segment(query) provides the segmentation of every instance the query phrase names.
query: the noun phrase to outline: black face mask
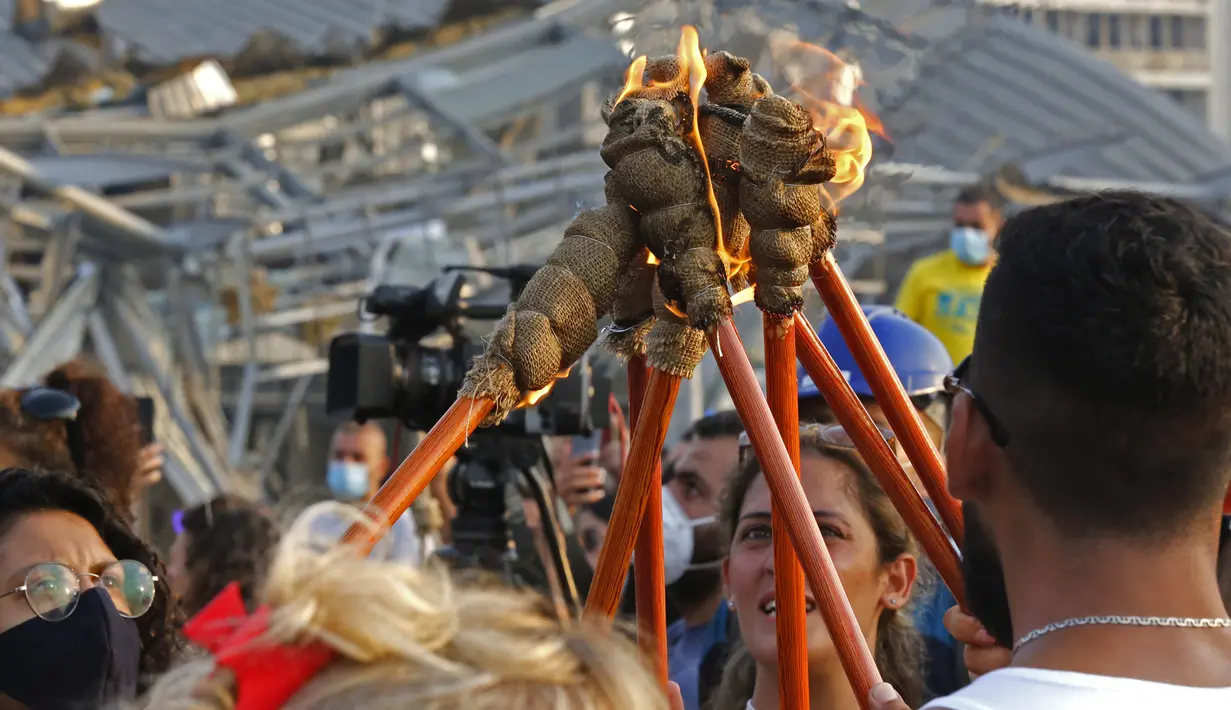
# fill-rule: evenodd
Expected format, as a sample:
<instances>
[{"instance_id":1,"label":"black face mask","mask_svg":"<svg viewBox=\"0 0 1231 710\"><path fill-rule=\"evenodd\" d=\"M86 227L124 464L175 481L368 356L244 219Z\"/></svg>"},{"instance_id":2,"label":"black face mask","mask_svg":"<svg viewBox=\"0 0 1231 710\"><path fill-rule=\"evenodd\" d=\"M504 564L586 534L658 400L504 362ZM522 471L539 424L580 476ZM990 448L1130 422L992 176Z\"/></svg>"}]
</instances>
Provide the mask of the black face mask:
<instances>
[{"instance_id":1,"label":"black face mask","mask_svg":"<svg viewBox=\"0 0 1231 710\"><path fill-rule=\"evenodd\" d=\"M0 634L0 692L32 710L96 710L113 701L133 699L136 694L141 647L139 630L133 620L120 616L107 593L98 587L82 593L74 612L62 621L51 622L35 617Z\"/></svg>"}]
</instances>

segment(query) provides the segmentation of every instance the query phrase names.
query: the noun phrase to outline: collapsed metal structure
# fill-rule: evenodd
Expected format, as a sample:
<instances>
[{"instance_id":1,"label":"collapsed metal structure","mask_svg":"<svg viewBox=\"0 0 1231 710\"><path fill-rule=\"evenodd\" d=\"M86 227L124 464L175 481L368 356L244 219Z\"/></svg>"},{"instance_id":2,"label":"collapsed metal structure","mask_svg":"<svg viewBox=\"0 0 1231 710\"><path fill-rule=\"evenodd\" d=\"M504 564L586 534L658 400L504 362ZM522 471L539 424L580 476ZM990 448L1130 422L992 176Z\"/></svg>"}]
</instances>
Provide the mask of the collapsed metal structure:
<instances>
[{"instance_id":1,"label":"collapsed metal structure","mask_svg":"<svg viewBox=\"0 0 1231 710\"><path fill-rule=\"evenodd\" d=\"M357 300L377 282L426 283L446 264L541 263L579 207L601 203L605 168L595 148L604 134L599 105L620 82L632 44L644 38L629 27L695 23L732 43L730 27L749 28L746 5L728 12L722 3L645 3L639 14L612 0L568 0L542 6L535 14L429 53L338 72L318 85L286 97L205 117L169 120L130 107L0 120L0 191L4 213L3 268L0 273L0 385L27 386L52 367L84 349L99 359L120 387L156 398L158 437L168 449L168 479L184 502L202 501L223 490L284 489L287 479L276 475L306 407L322 409L327 341L338 328L358 327ZM999 156L998 166L1015 157L1013 170L959 156L949 165L911 163L912 138L899 139L892 158L874 162L863 189L844 206L839 256L865 297L880 298L906 257L935 243L955 189L991 179L1016 202L1042 201L1062 194L1124 184L1180 195L1221 211L1227 205L1227 174L1174 175L1152 184L1063 171L1065 166L1117 142L1104 134L1081 141L1061 131L1050 144ZM896 71L867 79L879 96L905 105L945 76ZM902 42L875 17L817 1L800 9L850 28L880 27L881 44ZM721 388L710 363L702 365L684 409L690 416L717 405ZM881 107L891 137L901 112L887 99ZM1229 167L1231 151L1214 140L1208 152ZM740 327L760 328L756 310L748 308ZM803 23L798 38L826 45L834 38L806 36ZM928 47L907 48L926 58Z\"/></svg>"}]
</instances>

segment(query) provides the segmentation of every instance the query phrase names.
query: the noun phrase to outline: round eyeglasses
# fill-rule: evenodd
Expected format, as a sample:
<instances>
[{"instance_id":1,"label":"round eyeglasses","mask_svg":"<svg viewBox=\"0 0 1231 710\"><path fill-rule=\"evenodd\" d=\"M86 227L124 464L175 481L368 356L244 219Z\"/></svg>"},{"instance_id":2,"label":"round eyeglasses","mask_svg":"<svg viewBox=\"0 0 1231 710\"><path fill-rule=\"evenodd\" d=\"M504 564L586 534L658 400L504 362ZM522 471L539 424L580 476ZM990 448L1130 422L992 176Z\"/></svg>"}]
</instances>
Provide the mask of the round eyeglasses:
<instances>
[{"instance_id":1,"label":"round eyeglasses","mask_svg":"<svg viewBox=\"0 0 1231 710\"><path fill-rule=\"evenodd\" d=\"M127 618L138 618L150 610L155 597L157 577L142 563L132 560L120 560L107 566L98 574L77 572L65 564L54 562L40 563L29 569L22 586L0 595L0 599L18 593L23 593L31 609L39 618L51 622L63 621L75 611L83 590L97 585L107 592L119 614Z\"/></svg>"}]
</instances>

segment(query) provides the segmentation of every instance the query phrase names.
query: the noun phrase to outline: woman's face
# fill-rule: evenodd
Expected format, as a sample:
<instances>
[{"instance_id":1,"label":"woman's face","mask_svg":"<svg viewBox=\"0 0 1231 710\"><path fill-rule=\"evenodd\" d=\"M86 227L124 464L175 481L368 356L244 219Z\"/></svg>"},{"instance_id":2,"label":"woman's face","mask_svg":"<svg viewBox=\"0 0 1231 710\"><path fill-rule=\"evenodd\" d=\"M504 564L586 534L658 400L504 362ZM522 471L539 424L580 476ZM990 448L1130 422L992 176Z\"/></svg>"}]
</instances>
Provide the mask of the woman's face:
<instances>
[{"instance_id":1,"label":"woman's face","mask_svg":"<svg viewBox=\"0 0 1231 710\"><path fill-rule=\"evenodd\" d=\"M168 583L172 593L182 599L188 593L190 586L190 576L187 568L189 541L188 533L184 532L178 535L170 549L169 558L167 569Z\"/></svg>"},{"instance_id":2,"label":"woman's face","mask_svg":"<svg viewBox=\"0 0 1231 710\"><path fill-rule=\"evenodd\" d=\"M47 562L59 562L82 574L91 573L97 574L117 560L93 526L84 519L70 512L50 510L33 512L22 515L0 539L0 594L22 587L31 566ZM0 634L35 617L34 613L21 592L0 598ZM81 577L81 588L83 592L94 586L94 577Z\"/></svg>"},{"instance_id":3,"label":"woman's face","mask_svg":"<svg viewBox=\"0 0 1231 710\"><path fill-rule=\"evenodd\" d=\"M887 564L880 563L876 536L862 509L852 480L855 475L845 464L813 452L803 452L801 481L809 504L856 617L870 647L875 645L877 618L886 607L899 608L906 605L915 576L915 560L907 554ZM776 664L775 583L770 516L770 492L762 475L753 482L744 499L723 573L728 598L734 603L743 639L757 663ZM807 634L810 666L836 660L834 645L816 605L814 592L807 590Z\"/></svg>"}]
</instances>

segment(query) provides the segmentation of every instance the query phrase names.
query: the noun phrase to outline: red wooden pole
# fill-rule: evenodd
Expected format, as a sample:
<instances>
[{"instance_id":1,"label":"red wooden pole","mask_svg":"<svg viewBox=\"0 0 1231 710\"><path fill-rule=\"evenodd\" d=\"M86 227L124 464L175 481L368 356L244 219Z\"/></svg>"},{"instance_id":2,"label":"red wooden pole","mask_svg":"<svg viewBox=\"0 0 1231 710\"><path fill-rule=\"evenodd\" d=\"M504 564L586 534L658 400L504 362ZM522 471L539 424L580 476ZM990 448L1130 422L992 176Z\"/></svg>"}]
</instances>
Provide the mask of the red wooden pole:
<instances>
[{"instance_id":1,"label":"red wooden pole","mask_svg":"<svg viewBox=\"0 0 1231 710\"><path fill-rule=\"evenodd\" d=\"M407 456L363 510L387 531L403 514L488 414L494 404L490 399L459 398L436 423L416 448ZM384 534L376 534L368 527L356 524L347 531L343 539L344 543L357 544L363 554L368 554Z\"/></svg>"},{"instance_id":2,"label":"red wooden pole","mask_svg":"<svg viewBox=\"0 0 1231 710\"><path fill-rule=\"evenodd\" d=\"M779 703L782 710L807 710L810 702L807 645L806 592L803 569L792 547L784 515L775 501L771 506L775 584ZM794 321L763 314L763 327L768 405L797 476L800 472L799 414Z\"/></svg>"},{"instance_id":3,"label":"red wooden pole","mask_svg":"<svg viewBox=\"0 0 1231 710\"><path fill-rule=\"evenodd\" d=\"M610 622L616 614L637 537L655 479L654 471L659 465L663 445L680 385L680 378L652 368L649 380L641 405L637 423L634 427L629 456L618 488L609 526L599 557L583 617ZM658 549L660 556L662 548L660 541ZM661 541L661 521L659 531Z\"/></svg>"},{"instance_id":4,"label":"red wooden pole","mask_svg":"<svg viewBox=\"0 0 1231 710\"><path fill-rule=\"evenodd\" d=\"M636 605L639 645L647 658L651 659L663 688L667 688L668 670L666 628L665 582L662 507L662 479L661 456L653 464L645 500L645 511L637 538L634 560ZM627 367L631 427L636 428L649 375L644 357L630 358Z\"/></svg>"},{"instance_id":5,"label":"red wooden pole","mask_svg":"<svg viewBox=\"0 0 1231 710\"><path fill-rule=\"evenodd\" d=\"M816 333L802 314L796 314L798 353L799 359L885 491L960 604L965 607L964 587L957 552L903 469L901 464L831 356L821 343Z\"/></svg>"},{"instance_id":6,"label":"red wooden pole","mask_svg":"<svg viewBox=\"0 0 1231 710\"><path fill-rule=\"evenodd\" d=\"M795 473L790 456L778 433L770 410L731 320L727 318L706 332L720 372L762 467L773 501L779 508L793 546L801 561L806 578L830 633L844 668L862 708L868 710L869 690L882 680L850 605L809 506L801 483Z\"/></svg>"},{"instance_id":7,"label":"red wooden pole","mask_svg":"<svg viewBox=\"0 0 1231 710\"><path fill-rule=\"evenodd\" d=\"M811 278L873 391L893 430L901 442L908 458L925 487L950 534L960 544L963 538L963 525L960 507L947 490L944 465L918 414L896 375L847 281L832 254L828 254L811 266Z\"/></svg>"}]
</instances>

